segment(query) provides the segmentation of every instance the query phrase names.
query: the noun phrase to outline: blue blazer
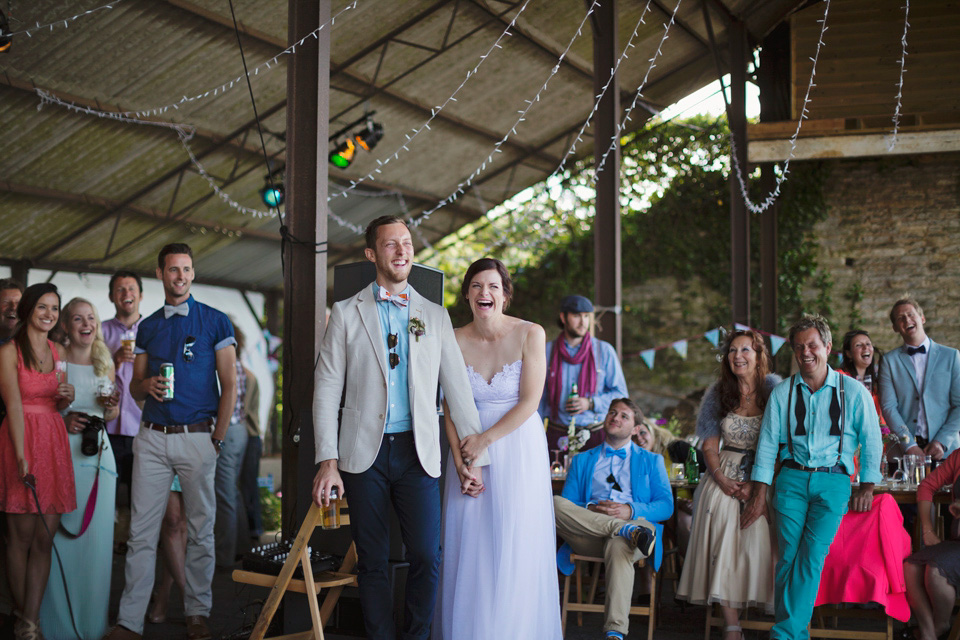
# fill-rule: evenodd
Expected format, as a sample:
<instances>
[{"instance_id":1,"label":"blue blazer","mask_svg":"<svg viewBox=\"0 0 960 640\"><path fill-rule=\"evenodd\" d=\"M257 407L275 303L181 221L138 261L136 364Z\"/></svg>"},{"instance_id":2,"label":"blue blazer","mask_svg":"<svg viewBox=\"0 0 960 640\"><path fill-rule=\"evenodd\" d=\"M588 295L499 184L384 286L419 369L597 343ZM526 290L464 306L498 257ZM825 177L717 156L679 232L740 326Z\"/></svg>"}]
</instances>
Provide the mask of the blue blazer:
<instances>
[{"instance_id":1,"label":"blue blazer","mask_svg":"<svg viewBox=\"0 0 960 640\"><path fill-rule=\"evenodd\" d=\"M654 556L654 569L659 569L662 556L662 523L672 516L674 509L674 499L667 475L663 457L645 450L632 442L628 445L631 449L630 466L633 517L645 519L655 525L657 534ZM594 469L603 449L603 444L583 452L573 457L561 496L584 508L590 500Z\"/></svg>"},{"instance_id":2,"label":"blue blazer","mask_svg":"<svg viewBox=\"0 0 960 640\"><path fill-rule=\"evenodd\" d=\"M928 440L935 440L943 446L947 455L960 446L960 364L960 352L956 349L937 344L931 338L924 379L922 398L927 424ZM911 358L902 346L885 355L880 366L879 379L882 413L887 424L901 440L905 447L914 446L921 396Z\"/></svg>"}]
</instances>

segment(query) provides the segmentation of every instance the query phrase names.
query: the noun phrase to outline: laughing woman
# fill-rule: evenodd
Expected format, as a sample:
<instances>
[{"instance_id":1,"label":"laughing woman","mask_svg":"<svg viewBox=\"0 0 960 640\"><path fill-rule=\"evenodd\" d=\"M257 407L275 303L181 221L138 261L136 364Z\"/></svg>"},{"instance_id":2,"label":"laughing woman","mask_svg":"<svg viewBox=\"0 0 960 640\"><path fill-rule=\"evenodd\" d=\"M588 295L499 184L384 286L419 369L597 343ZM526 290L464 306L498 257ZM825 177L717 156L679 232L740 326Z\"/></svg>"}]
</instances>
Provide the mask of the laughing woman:
<instances>
[{"instance_id":1,"label":"laughing woman","mask_svg":"<svg viewBox=\"0 0 960 640\"><path fill-rule=\"evenodd\" d=\"M40 620L48 640L74 639L97 640L107 632L112 560L114 514L117 472L113 453L103 422L115 418L118 412L113 359L103 340L99 318L93 304L81 298L74 298L64 306L61 316L61 328L67 340L65 351L68 378L75 390L75 399L63 412L70 445L75 480L77 509L63 516L54 540L64 569L63 576L58 569L51 572L40 613Z\"/></svg>"},{"instance_id":2,"label":"laughing woman","mask_svg":"<svg viewBox=\"0 0 960 640\"><path fill-rule=\"evenodd\" d=\"M0 426L0 510L7 514L7 537L6 560L11 592L17 607L14 635L17 640L40 640L41 636L37 621L51 565L52 534L59 526L61 515L77 508L70 448L63 420L58 412L73 400L73 387L61 379L56 365L63 357L63 349L49 340L48 335L59 319L60 297L54 284L40 283L27 288L17 307L19 325L12 341L0 347L0 393L9 413Z\"/></svg>"}]
</instances>

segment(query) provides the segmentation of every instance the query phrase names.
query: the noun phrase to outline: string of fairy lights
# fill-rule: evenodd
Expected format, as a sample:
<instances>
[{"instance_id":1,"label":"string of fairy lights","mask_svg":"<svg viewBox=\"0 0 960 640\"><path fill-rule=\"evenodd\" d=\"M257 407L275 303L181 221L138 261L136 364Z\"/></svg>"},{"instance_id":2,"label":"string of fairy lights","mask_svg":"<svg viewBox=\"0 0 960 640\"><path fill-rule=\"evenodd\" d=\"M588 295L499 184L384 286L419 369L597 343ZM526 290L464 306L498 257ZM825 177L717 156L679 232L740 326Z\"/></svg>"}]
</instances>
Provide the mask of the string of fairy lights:
<instances>
[{"instance_id":1,"label":"string of fairy lights","mask_svg":"<svg viewBox=\"0 0 960 640\"><path fill-rule=\"evenodd\" d=\"M48 104L55 104L76 113L119 121L174 130L198 174L203 177L222 202L239 213L257 218L274 217L278 214L242 205L221 188L196 157L189 144L196 131L194 125L146 119L160 116L181 106L221 95L244 81L244 76L240 75L213 88L160 106L128 111L108 111L79 105L59 98L52 91L37 88L36 93L40 100L39 109ZM463 196L488 169L496 164L495 159L506 142L518 134L517 129L526 121L528 113L541 99L598 4L598 0L593 0L574 34L534 96L524 100L525 107L518 110L519 117L476 168L448 196L413 219L400 193L389 192L383 195L396 195L413 229L418 229L433 213ZM777 175L774 188L757 204L750 198L744 170L739 163L735 138L731 135L731 168L735 173L740 192L749 211L760 214L775 202L790 172L790 163L795 157L797 141L804 123L810 116L809 108L821 50L824 46L831 0L824 0L824 14L818 22L821 27L808 81L797 125L789 141L789 153ZM457 96L471 79L477 76L482 64L499 49L503 49L502 41L511 36L519 18L532 0L526 0L497 38L465 76L448 98L433 108L426 121L405 135L405 141L383 160L376 159L377 167L361 178L350 180L349 185L328 197L328 201L351 195L370 196L357 187L381 174L384 166L410 150L410 144L414 138L431 130L430 125L449 104L457 102ZM619 144L631 120L631 113L640 103L644 89L661 55L682 0L678 0L667 22L655 52L649 60L649 65L608 146L593 169L592 181L603 171L609 157ZM595 98L593 106L556 169L548 176L547 181L560 175L579 144L622 62L626 60L650 7L649 0L627 43L611 71L610 79ZM900 71L895 102L892 133L887 145L890 152L896 146L901 117L909 24L909 0L905 0L903 33L901 39ZM310 38L318 38L321 30L333 26L338 17L357 8L359 1L355 0L319 27L270 59L251 69L247 75L256 76L277 66L282 56L291 55ZM111 10L125 0L113 0L108 3L74 15L9 34L31 37L38 32L66 28L73 22L90 15ZM363 229L330 210L327 215L339 225L362 236ZM556 234L556 229L548 229L548 235Z\"/></svg>"}]
</instances>

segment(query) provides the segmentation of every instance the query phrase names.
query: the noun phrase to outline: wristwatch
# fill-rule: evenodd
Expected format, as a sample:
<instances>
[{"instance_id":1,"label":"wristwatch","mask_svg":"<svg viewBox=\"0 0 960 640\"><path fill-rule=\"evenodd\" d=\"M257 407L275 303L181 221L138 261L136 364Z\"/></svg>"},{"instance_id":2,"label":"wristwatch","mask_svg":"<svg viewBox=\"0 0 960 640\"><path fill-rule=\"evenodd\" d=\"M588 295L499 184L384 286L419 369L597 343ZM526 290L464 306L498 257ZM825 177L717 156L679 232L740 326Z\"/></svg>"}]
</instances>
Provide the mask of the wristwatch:
<instances>
[{"instance_id":1,"label":"wristwatch","mask_svg":"<svg viewBox=\"0 0 960 640\"><path fill-rule=\"evenodd\" d=\"M215 437L211 437L211 440L218 454L221 452L223 445L224 440L213 438Z\"/></svg>"}]
</instances>

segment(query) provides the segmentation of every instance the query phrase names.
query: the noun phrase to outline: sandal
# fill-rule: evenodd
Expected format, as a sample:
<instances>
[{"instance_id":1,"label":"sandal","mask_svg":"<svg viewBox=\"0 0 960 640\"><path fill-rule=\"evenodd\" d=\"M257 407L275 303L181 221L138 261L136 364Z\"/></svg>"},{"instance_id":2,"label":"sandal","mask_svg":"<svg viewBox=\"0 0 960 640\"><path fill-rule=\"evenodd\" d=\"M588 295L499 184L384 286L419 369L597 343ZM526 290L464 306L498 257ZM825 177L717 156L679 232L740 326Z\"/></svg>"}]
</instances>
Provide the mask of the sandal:
<instances>
[{"instance_id":1,"label":"sandal","mask_svg":"<svg viewBox=\"0 0 960 640\"><path fill-rule=\"evenodd\" d=\"M44 640L37 623L20 617L15 623L13 628L15 640Z\"/></svg>"},{"instance_id":2,"label":"sandal","mask_svg":"<svg viewBox=\"0 0 960 640\"><path fill-rule=\"evenodd\" d=\"M738 625L731 625L723 627L723 634L731 633L736 632L740 634L740 640L744 640L744 636L742 627Z\"/></svg>"}]
</instances>

